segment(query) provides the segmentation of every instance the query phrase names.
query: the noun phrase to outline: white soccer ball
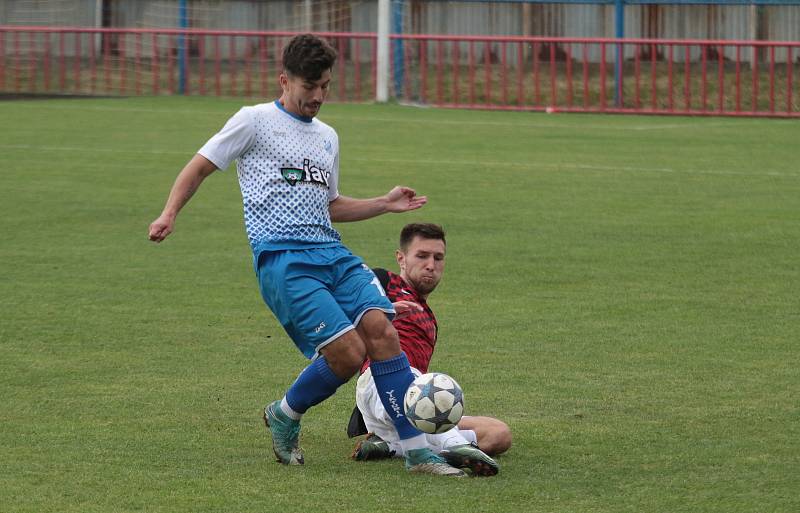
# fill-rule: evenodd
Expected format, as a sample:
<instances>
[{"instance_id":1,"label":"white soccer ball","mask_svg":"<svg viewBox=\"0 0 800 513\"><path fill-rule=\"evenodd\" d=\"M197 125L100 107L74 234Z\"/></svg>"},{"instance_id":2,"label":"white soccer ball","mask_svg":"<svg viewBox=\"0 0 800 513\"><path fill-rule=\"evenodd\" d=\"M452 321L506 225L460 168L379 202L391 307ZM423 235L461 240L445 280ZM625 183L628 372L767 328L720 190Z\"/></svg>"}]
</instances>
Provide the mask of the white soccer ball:
<instances>
[{"instance_id":1,"label":"white soccer ball","mask_svg":"<svg viewBox=\"0 0 800 513\"><path fill-rule=\"evenodd\" d=\"M410 423L423 432L433 434L442 433L455 427L463 415L464 406L462 389L452 377L442 373L427 373L416 378L409 387L404 398L404 406L405 414Z\"/></svg>"}]
</instances>

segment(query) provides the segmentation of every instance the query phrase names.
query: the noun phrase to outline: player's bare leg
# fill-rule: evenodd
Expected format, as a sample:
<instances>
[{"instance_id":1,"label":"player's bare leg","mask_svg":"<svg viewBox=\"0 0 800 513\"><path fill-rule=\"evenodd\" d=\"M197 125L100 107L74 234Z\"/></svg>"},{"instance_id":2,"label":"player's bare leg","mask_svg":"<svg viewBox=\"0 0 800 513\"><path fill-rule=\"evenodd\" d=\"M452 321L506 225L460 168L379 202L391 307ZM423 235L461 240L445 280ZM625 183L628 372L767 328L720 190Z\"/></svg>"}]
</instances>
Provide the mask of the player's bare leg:
<instances>
[{"instance_id":1,"label":"player's bare leg","mask_svg":"<svg viewBox=\"0 0 800 513\"><path fill-rule=\"evenodd\" d=\"M507 424L496 418L483 416L464 416L458 423L459 430L470 430L475 433L477 446L487 454L493 456L506 452L512 446L512 436L511 431Z\"/></svg>"},{"instance_id":2,"label":"player's bare leg","mask_svg":"<svg viewBox=\"0 0 800 513\"><path fill-rule=\"evenodd\" d=\"M348 380L358 373L367 355L367 350L364 342L359 333L355 329L345 333L332 342L321 349L320 353L326 360L328 365L336 376L343 380Z\"/></svg>"}]
</instances>

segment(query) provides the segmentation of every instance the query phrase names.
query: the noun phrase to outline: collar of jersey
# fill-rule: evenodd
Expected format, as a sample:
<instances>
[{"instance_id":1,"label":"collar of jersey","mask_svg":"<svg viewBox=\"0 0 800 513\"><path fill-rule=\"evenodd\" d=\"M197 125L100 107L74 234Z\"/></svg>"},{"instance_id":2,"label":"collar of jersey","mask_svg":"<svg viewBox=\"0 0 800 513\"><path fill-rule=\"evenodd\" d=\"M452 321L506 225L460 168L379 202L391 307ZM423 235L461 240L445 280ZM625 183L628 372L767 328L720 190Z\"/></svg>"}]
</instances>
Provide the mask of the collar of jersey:
<instances>
[{"instance_id":1,"label":"collar of jersey","mask_svg":"<svg viewBox=\"0 0 800 513\"><path fill-rule=\"evenodd\" d=\"M278 109L282 111L293 118L306 123L310 123L313 121L313 117L301 116L288 111L285 108L278 99L274 102Z\"/></svg>"}]
</instances>

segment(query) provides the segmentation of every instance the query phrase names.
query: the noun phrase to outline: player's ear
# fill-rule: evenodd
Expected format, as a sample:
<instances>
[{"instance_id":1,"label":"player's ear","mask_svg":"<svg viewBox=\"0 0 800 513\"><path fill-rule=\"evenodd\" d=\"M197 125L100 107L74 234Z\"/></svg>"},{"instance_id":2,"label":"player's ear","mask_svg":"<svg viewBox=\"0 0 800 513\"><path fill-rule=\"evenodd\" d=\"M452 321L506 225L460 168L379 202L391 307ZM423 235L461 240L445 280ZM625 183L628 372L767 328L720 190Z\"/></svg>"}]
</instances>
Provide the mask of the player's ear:
<instances>
[{"instance_id":1,"label":"player's ear","mask_svg":"<svg viewBox=\"0 0 800 513\"><path fill-rule=\"evenodd\" d=\"M287 73L284 71L279 74L279 83L282 89L282 90L287 91L289 79Z\"/></svg>"},{"instance_id":2,"label":"player's ear","mask_svg":"<svg viewBox=\"0 0 800 513\"><path fill-rule=\"evenodd\" d=\"M404 271L405 265L405 256L404 254L400 249L396 250L396 260L402 272L403 269Z\"/></svg>"}]
</instances>

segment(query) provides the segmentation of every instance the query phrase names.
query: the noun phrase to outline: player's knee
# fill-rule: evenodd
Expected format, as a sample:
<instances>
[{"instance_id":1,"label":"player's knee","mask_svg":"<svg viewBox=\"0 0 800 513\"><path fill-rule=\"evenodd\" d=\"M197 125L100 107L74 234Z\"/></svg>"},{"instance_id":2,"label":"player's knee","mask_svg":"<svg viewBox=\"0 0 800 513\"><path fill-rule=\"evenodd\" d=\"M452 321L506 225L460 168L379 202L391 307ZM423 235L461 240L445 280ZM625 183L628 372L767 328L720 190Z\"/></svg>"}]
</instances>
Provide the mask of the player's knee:
<instances>
[{"instance_id":1,"label":"player's knee","mask_svg":"<svg viewBox=\"0 0 800 513\"><path fill-rule=\"evenodd\" d=\"M342 360L342 364L346 369L350 376L357 374L361 368L367 356L366 349L362 343L358 345L352 345L348 347L346 352L343 356Z\"/></svg>"},{"instance_id":2,"label":"player's knee","mask_svg":"<svg viewBox=\"0 0 800 513\"><path fill-rule=\"evenodd\" d=\"M372 340L370 355L374 360L384 360L397 356L401 352L398 334L391 324L387 323L386 327L387 328L376 334Z\"/></svg>"},{"instance_id":3,"label":"player's knee","mask_svg":"<svg viewBox=\"0 0 800 513\"><path fill-rule=\"evenodd\" d=\"M399 337L397 332L393 325L387 320L384 324L373 331L373 340L378 341L381 345L386 346L392 345L396 342L399 346Z\"/></svg>"},{"instance_id":4,"label":"player's knee","mask_svg":"<svg viewBox=\"0 0 800 513\"><path fill-rule=\"evenodd\" d=\"M400 354L400 347L398 334L392 325L382 312L374 310L365 315L359 326L359 333L364 340L369 356L374 360L382 360L391 358Z\"/></svg>"},{"instance_id":5,"label":"player's knee","mask_svg":"<svg viewBox=\"0 0 800 513\"><path fill-rule=\"evenodd\" d=\"M493 419L494 421L489 432L487 452L496 455L507 451L512 446L512 436L511 431L507 424L497 419Z\"/></svg>"},{"instance_id":6,"label":"player's knee","mask_svg":"<svg viewBox=\"0 0 800 513\"><path fill-rule=\"evenodd\" d=\"M511 447L512 441L511 431L507 424L497 419L489 417L480 417L471 419L474 424L465 426L475 430L479 447L488 454L493 455L501 454L506 451Z\"/></svg>"},{"instance_id":7,"label":"player's knee","mask_svg":"<svg viewBox=\"0 0 800 513\"><path fill-rule=\"evenodd\" d=\"M323 348L321 352L333 372L340 378L346 380L358 373L366 358L367 354L366 348L362 340L357 335L353 334L349 336L345 336Z\"/></svg>"}]
</instances>

